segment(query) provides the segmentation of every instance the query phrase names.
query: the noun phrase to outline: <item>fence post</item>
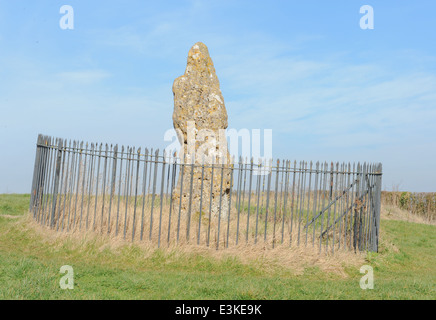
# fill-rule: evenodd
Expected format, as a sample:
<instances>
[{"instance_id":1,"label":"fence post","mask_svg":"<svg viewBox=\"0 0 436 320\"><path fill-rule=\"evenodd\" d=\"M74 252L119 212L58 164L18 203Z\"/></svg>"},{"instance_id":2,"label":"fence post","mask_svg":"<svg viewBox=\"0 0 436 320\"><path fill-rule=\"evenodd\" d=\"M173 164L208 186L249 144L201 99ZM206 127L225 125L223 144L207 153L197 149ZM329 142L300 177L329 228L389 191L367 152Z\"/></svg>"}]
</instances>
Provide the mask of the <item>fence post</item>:
<instances>
[{"instance_id":1,"label":"fence post","mask_svg":"<svg viewBox=\"0 0 436 320\"><path fill-rule=\"evenodd\" d=\"M354 214L353 223L353 248L356 253L357 243L358 222L357 217L358 219L358 210L360 205L359 201L361 192L360 193L361 176L360 178L361 170L360 161L357 165L357 167L356 190Z\"/></svg>"},{"instance_id":2,"label":"fence post","mask_svg":"<svg viewBox=\"0 0 436 320\"><path fill-rule=\"evenodd\" d=\"M36 198L35 212L36 220L41 224L41 206L43 203L45 182L48 163L49 159L47 149L47 142L48 136L41 136L40 144L39 145L41 154L40 158L40 165L38 171L39 171L38 176L37 186L36 188L37 192L35 196Z\"/></svg>"},{"instance_id":3,"label":"fence post","mask_svg":"<svg viewBox=\"0 0 436 320\"><path fill-rule=\"evenodd\" d=\"M136 230L136 210L137 206L138 186L139 179L140 163L140 158L141 148L138 148L137 151L137 165L136 172L135 187L134 206L133 216L132 229L132 243L134 240L134 238Z\"/></svg>"},{"instance_id":4,"label":"fence post","mask_svg":"<svg viewBox=\"0 0 436 320\"><path fill-rule=\"evenodd\" d=\"M36 150L34 167L34 171L31 189L31 198L29 206L29 212L34 206L35 196L37 192L37 183L39 176L39 170L38 170L40 163L40 157L41 151L39 145L41 141L43 135L39 134L37 139Z\"/></svg>"},{"instance_id":5,"label":"fence post","mask_svg":"<svg viewBox=\"0 0 436 320\"><path fill-rule=\"evenodd\" d=\"M112 174L110 192L110 199L108 215L108 229L107 233L109 234L109 233L111 229L110 227L111 223L111 215L112 203L115 192L116 179L117 165L118 149L118 145L115 145L113 151L113 153Z\"/></svg>"},{"instance_id":6,"label":"fence post","mask_svg":"<svg viewBox=\"0 0 436 320\"><path fill-rule=\"evenodd\" d=\"M162 154L163 154L162 165L161 187L160 202L160 207L159 222L158 241L158 247L160 247L161 235L162 219L163 207L164 203L163 201L164 197L165 177L166 155L165 149ZM188 234L189 232L189 227L188 229Z\"/></svg>"},{"instance_id":7,"label":"fence post","mask_svg":"<svg viewBox=\"0 0 436 320\"><path fill-rule=\"evenodd\" d=\"M366 174L366 161L363 165L362 169L361 182L362 189L361 194L361 203L359 211L359 215L358 219L359 223L358 238L358 247L359 251L362 251L363 239L364 224L363 217L364 211L363 213L364 207L365 201L366 201L365 197L368 186L366 186L366 178L365 180Z\"/></svg>"},{"instance_id":8,"label":"fence post","mask_svg":"<svg viewBox=\"0 0 436 320\"><path fill-rule=\"evenodd\" d=\"M376 179L376 184L375 189L376 193L375 200L375 209L374 213L375 217L374 216L375 223L374 230L375 234L374 241L372 248L373 252L378 252L379 234L380 219L381 203L381 196L382 174L382 165L383 164L379 163L376 173L377 174Z\"/></svg>"},{"instance_id":9,"label":"fence post","mask_svg":"<svg viewBox=\"0 0 436 320\"><path fill-rule=\"evenodd\" d=\"M150 242L152 240L153 220L153 212L155 200L156 190L157 175L158 169L158 162L159 150L158 148L155 152L155 158L154 164L155 162L154 169L153 181L152 194L151 206L150 215L150 225L149 238ZM182 199L182 194L180 196Z\"/></svg>"},{"instance_id":10,"label":"fence post","mask_svg":"<svg viewBox=\"0 0 436 320\"><path fill-rule=\"evenodd\" d=\"M50 227L53 228L54 226L56 209L57 197L59 186L59 181L61 162L62 158L63 140L59 139L56 165L55 174L55 179L53 191L53 201L51 217L50 223Z\"/></svg>"}]
</instances>

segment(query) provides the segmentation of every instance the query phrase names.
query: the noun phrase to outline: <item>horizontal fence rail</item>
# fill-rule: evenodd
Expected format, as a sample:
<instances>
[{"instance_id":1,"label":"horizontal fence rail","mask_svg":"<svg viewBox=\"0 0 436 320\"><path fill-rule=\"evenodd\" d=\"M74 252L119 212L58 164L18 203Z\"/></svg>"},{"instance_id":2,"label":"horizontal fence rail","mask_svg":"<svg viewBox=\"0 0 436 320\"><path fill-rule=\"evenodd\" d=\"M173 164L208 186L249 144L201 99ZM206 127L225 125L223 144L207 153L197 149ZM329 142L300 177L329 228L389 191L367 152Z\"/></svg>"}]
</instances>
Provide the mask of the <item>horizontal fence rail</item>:
<instances>
[{"instance_id":1,"label":"horizontal fence rail","mask_svg":"<svg viewBox=\"0 0 436 320\"><path fill-rule=\"evenodd\" d=\"M30 204L30 211L37 222L58 231L92 231L134 241L148 241L158 246L188 243L213 247L217 249L242 244L260 244L273 248L280 245L293 246L313 246L327 253L337 250L378 251L382 164L355 164L280 160L265 162L234 160L229 164L188 163L158 150L71 141L38 135ZM223 183L225 172L229 173L229 180Z\"/></svg>"}]
</instances>

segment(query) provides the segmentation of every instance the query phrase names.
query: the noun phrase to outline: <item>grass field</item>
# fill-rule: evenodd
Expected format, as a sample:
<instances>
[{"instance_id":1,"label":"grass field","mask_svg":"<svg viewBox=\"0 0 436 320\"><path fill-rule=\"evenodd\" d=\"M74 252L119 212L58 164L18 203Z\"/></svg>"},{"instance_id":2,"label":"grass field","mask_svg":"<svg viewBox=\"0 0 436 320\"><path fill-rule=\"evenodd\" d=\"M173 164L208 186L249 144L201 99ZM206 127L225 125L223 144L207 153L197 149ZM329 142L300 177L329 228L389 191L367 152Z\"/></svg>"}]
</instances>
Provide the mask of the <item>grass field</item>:
<instances>
[{"instance_id":1,"label":"grass field","mask_svg":"<svg viewBox=\"0 0 436 320\"><path fill-rule=\"evenodd\" d=\"M249 257L230 251L183 249L152 249L142 245L107 241L93 237L79 239L72 236L57 236L32 222L28 215L29 195L0 195L0 299L436 299L436 226L396 220L391 215L389 219L382 219L380 252L357 255L346 253L328 257L311 254L304 258L304 251L279 249L267 253L253 254ZM362 290L359 285L360 275L359 268L365 264L374 267L374 289ZM71 265L74 269L74 290L62 290L58 284L62 276L59 269L64 265Z\"/></svg>"}]
</instances>

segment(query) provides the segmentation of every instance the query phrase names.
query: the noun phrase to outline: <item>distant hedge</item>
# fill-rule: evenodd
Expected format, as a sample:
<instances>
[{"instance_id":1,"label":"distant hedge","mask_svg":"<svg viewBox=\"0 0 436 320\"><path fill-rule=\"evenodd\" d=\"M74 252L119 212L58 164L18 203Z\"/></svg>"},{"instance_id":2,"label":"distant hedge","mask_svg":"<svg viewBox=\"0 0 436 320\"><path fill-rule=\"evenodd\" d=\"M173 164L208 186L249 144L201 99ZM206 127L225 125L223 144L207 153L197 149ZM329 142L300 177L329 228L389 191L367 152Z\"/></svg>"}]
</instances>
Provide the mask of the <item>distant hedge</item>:
<instances>
[{"instance_id":1,"label":"distant hedge","mask_svg":"<svg viewBox=\"0 0 436 320\"><path fill-rule=\"evenodd\" d=\"M382 191L381 196L382 203L388 205L395 206L401 209L406 210L414 214L424 217L430 221L436 220L436 193L424 193L402 192L396 192Z\"/></svg>"}]
</instances>

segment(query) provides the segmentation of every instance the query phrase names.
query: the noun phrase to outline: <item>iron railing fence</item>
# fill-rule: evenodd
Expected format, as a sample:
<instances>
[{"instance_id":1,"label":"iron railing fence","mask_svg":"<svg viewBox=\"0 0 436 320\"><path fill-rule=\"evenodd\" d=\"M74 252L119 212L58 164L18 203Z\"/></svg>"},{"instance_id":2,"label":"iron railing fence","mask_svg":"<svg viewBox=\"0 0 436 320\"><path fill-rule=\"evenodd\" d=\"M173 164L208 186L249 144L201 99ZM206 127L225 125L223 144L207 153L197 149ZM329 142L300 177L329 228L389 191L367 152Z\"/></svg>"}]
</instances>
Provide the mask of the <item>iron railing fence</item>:
<instances>
[{"instance_id":1,"label":"iron railing fence","mask_svg":"<svg viewBox=\"0 0 436 320\"><path fill-rule=\"evenodd\" d=\"M342 249L378 251L382 167L380 163L372 164L328 163L281 160L266 163L240 160L227 164L187 163L157 150L79 142L38 135L30 207L34 219L41 224L59 231L82 231L89 230L131 240L148 241L158 246L187 243L223 248L236 245L260 243L272 248L279 245L296 246L301 245L317 247L319 251L332 252ZM229 172L228 192L223 194L223 178L225 169ZM221 189L219 193L213 191L218 185Z\"/></svg>"}]
</instances>

